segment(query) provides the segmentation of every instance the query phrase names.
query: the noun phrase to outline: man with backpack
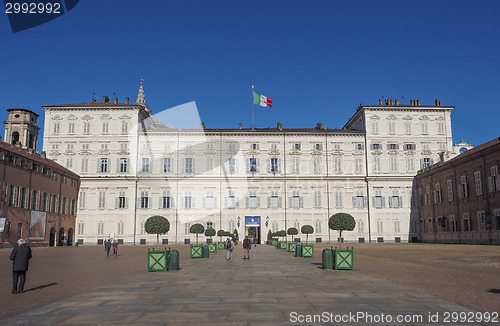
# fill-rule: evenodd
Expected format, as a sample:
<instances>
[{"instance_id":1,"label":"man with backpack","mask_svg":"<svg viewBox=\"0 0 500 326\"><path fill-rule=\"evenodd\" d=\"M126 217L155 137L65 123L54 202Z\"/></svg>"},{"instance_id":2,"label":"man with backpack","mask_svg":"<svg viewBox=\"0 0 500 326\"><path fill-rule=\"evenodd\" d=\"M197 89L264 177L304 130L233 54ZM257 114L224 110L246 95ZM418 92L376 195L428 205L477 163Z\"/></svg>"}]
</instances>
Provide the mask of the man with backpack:
<instances>
[{"instance_id":1,"label":"man with backpack","mask_svg":"<svg viewBox=\"0 0 500 326\"><path fill-rule=\"evenodd\" d=\"M250 251L251 242L247 235L246 237L245 235L245 239L243 241L244 254L243 259L246 260L246 259L250 259L249 253Z\"/></svg>"},{"instance_id":2,"label":"man with backpack","mask_svg":"<svg viewBox=\"0 0 500 326\"><path fill-rule=\"evenodd\" d=\"M232 253L235 247L234 243L231 238L228 237L225 244L227 252L226 260L229 261L231 260L232 262Z\"/></svg>"}]
</instances>

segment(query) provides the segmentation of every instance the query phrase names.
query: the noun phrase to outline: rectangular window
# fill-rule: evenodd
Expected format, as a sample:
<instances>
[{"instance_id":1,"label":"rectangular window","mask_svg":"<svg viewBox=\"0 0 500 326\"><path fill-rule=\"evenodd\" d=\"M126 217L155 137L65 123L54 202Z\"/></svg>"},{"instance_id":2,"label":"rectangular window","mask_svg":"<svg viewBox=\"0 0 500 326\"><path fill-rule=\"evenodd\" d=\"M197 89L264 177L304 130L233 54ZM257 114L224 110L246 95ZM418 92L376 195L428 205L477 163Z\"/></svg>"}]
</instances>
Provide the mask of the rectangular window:
<instances>
[{"instance_id":1,"label":"rectangular window","mask_svg":"<svg viewBox=\"0 0 500 326\"><path fill-rule=\"evenodd\" d=\"M338 190L336 190L335 193L335 205L338 209L339 208L343 207L343 198L342 191Z\"/></svg>"},{"instance_id":2,"label":"rectangular window","mask_svg":"<svg viewBox=\"0 0 500 326\"><path fill-rule=\"evenodd\" d=\"M27 206L28 202L28 198L29 194L27 194L27 189L23 187L22 186L20 193L20 200L19 207L22 208L28 208Z\"/></svg>"},{"instance_id":3,"label":"rectangular window","mask_svg":"<svg viewBox=\"0 0 500 326\"><path fill-rule=\"evenodd\" d=\"M88 159L86 158L82 158L81 163L81 172L85 173L88 172Z\"/></svg>"},{"instance_id":4,"label":"rectangular window","mask_svg":"<svg viewBox=\"0 0 500 326\"><path fill-rule=\"evenodd\" d=\"M373 199L374 201L373 205L375 206L373 207L380 208L385 207L385 201L383 196L382 198L382 190L380 189L376 189L375 191L375 195Z\"/></svg>"},{"instance_id":5,"label":"rectangular window","mask_svg":"<svg viewBox=\"0 0 500 326\"><path fill-rule=\"evenodd\" d=\"M391 172L398 172L398 157L396 156L390 156L390 168Z\"/></svg>"},{"instance_id":6,"label":"rectangular window","mask_svg":"<svg viewBox=\"0 0 500 326\"><path fill-rule=\"evenodd\" d=\"M227 200L226 205L227 208L236 208L238 205L238 201L235 195L235 191L233 190L229 190L228 196L226 200Z\"/></svg>"},{"instance_id":7,"label":"rectangular window","mask_svg":"<svg viewBox=\"0 0 500 326\"><path fill-rule=\"evenodd\" d=\"M148 191L141 191L140 206L140 208L149 208L150 203L149 202Z\"/></svg>"},{"instance_id":8,"label":"rectangular window","mask_svg":"<svg viewBox=\"0 0 500 326\"><path fill-rule=\"evenodd\" d=\"M77 234L82 235L84 234L84 223L82 222L80 222L78 223Z\"/></svg>"},{"instance_id":9,"label":"rectangular window","mask_svg":"<svg viewBox=\"0 0 500 326\"><path fill-rule=\"evenodd\" d=\"M98 236L99 235L103 235L104 233L104 222L98 222L97 229Z\"/></svg>"},{"instance_id":10,"label":"rectangular window","mask_svg":"<svg viewBox=\"0 0 500 326\"><path fill-rule=\"evenodd\" d=\"M228 161L228 170L231 174L232 173L236 172L236 159L234 158L229 158Z\"/></svg>"},{"instance_id":11,"label":"rectangular window","mask_svg":"<svg viewBox=\"0 0 500 326\"><path fill-rule=\"evenodd\" d=\"M39 193L41 193L37 190L32 190L31 207L32 210L38 210L39 200Z\"/></svg>"},{"instance_id":12,"label":"rectangular window","mask_svg":"<svg viewBox=\"0 0 500 326\"><path fill-rule=\"evenodd\" d=\"M251 190L250 192L249 190L249 195L247 205L247 207L253 208L257 208L260 207L260 200L258 196L257 198L257 194L255 190Z\"/></svg>"},{"instance_id":13,"label":"rectangular window","mask_svg":"<svg viewBox=\"0 0 500 326\"><path fill-rule=\"evenodd\" d=\"M453 187L452 189L453 185L452 180L447 180L447 189L448 197L448 201L453 201Z\"/></svg>"},{"instance_id":14,"label":"rectangular window","mask_svg":"<svg viewBox=\"0 0 500 326\"><path fill-rule=\"evenodd\" d=\"M317 190L315 191L314 192L314 207L321 207L321 191Z\"/></svg>"},{"instance_id":15,"label":"rectangular window","mask_svg":"<svg viewBox=\"0 0 500 326\"><path fill-rule=\"evenodd\" d=\"M49 201L50 195L48 193L44 192L42 196L41 210L44 211L48 211L49 209Z\"/></svg>"},{"instance_id":16,"label":"rectangular window","mask_svg":"<svg viewBox=\"0 0 500 326\"><path fill-rule=\"evenodd\" d=\"M290 199L290 204L292 208L299 208L303 206L304 205L300 205L304 202L303 201L302 197L300 197L299 191L293 191L293 195Z\"/></svg>"},{"instance_id":17,"label":"rectangular window","mask_svg":"<svg viewBox=\"0 0 500 326\"><path fill-rule=\"evenodd\" d=\"M482 195L482 189L481 176L481 172L479 171L475 171L474 174L475 184L476 196L478 196Z\"/></svg>"},{"instance_id":18,"label":"rectangular window","mask_svg":"<svg viewBox=\"0 0 500 326\"><path fill-rule=\"evenodd\" d=\"M498 166L492 166L490 170L491 175L490 176L488 179L489 192L495 192L499 190L500 188L500 178L498 174Z\"/></svg>"},{"instance_id":19,"label":"rectangular window","mask_svg":"<svg viewBox=\"0 0 500 326\"><path fill-rule=\"evenodd\" d=\"M151 172L150 169L150 158L142 158L142 163L141 172Z\"/></svg>"},{"instance_id":20,"label":"rectangular window","mask_svg":"<svg viewBox=\"0 0 500 326\"><path fill-rule=\"evenodd\" d=\"M374 150L380 150L382 149L382 145L379 143L374 143L371 145L371 149Z\"/></svg>"},{"instance_id":21,"label":"rectangular window","mask_svg":"<svg viewBox=\"0 0 500 326\"><path fill-rule=\"evenodd\" d=\"M318 151L322 151L322 144L320 143L317 143L313 144L313 146L314 150Z\"/></svg>"},{"instance_id":22,"label":"rectangular window","mask_svg":"<svg viewBox=\"0 0 500 326\"><path fill-rule=\"evenodd\" d=\"M249 172L257 172L257 159L255 158L250 158L249 161Z\"/></svg>"},{"instance_id":23,"label":"rectangular window","mask_svg":"<svg viewBox=\"0 0 500 326\"><path fill-rule=\"evenodd\" d=\"M358 221L357 225L358 227L358 231L359 233L363 233L364 231L364 225L363 221Z\"/></svg>"},{"instance_id":24,"label":"rectangular window","mask_svg":"<svg viewBox=\"0 0 500 326\"><path fill-rule=\"evenodd\" d=\"M272 222L272 232L277 232L279 227L279 223L277 222Z\"/></svg>"},{"instance_id":25,"label":"rectangular window","mask_svg":"<svg viewBox=\"0 0 500 326\"><path fill-rule=\"evenodd\" d=\"M300 158L296 156L293 156L291 160L292 164L292 172L299 172Z\"/></svg>"},{"instance_id":26,"label":"rectangular window","mask_svg":"<svg viewBox=\"0 0 500 326\"><path fill-rule=\"evenodd\" d=\"M387 146L389 151L390 150L398 150L399 148L399 144L395 143L390 143Z\"/></svg>"},{"instance_id":27,"label":"rectangular window","mask_svg":"<svg viewBox=\"0 0 500 326\"><path fill-rule=\"evenodd\" d=\"M465 174L464 176L460 176L460 184L458 185L459 197L460 198L467 198L468 196L468 187Z\"/></svg>"},{"instance_id":28,"label":"rectangular window","mask_svg":"<svg viewBox=\"0 0 500 326\"><path fill-rule=\"evenodd\" d=\"M339 143L333 143L333 149L337 151L341 150L341 144Z\"/></svg>"},{"instance_id":29,"label":"rectangular window","mask_svg":"<svg viewBox=\"0 0 500 326\"><path fill-rule=\"evenodd\" d=\"M185 192L184 201L184 208L192 208L192 198L191 191L187 191Z\"/></svg>"},{"instance_id":30,"label":"rectangular window","mask_svg":"<svg viewBox=\"0 0 500 326\"><path fill-rule=\"evenodd\" d=\"M428 123L426 122L422 122L421 125L421 133L425 135L426 134L428 134Z\"/></svg>"},{"instance_id":31,"label":"rectangular window","mask_svg":"<svg viewBox=\"0 0 500 326\"><path fill-rule=\"evenodd\" d=\"M278 158L271 158L270 161L270 172L275 173L279 172L279 169Z\"/></svg>"},{"instance_id":32,"label":"rectangular window","mask_svg":"<svg viewBox=\"0 0 500 326\"><path fill-rule=\"evenodd\" d=\"M90 122L84 122L83 125L83 134L90 134Z\"/></svg>"},{"instance_id":33,"label":"rectangular window","mask_svg":"<svg viewBox=\"0 0 500 326\"><path fill-rule=\"evenodd\" d=\"M379 220L377 222L377 233L383 233L383 221Z\"/></svg>"},{"instance_id":34,"label":"rectangular window","mask_svg":"<svg viewBox=\"0 0 500 326\"><path fill-rule=\"evenodd\" d=\"M68 125L68 133L70 134L74 134L75 130L75 124L72 122L71 121Z\"/></svg>"},{"instance_id":35,"label":"rectangular window","mask_svg":"<svg viewBox=\"0 0 500 326\"><path fill-rule=\"evenodd\" d=\"M52 199L51 200L51 209L50 211L54 213L58 213L58 196L56 195L51 195Z\"/></svg>"},{"instance_id":36,"label":"rectangular window","mask_svg":"<svg viewBox=\"0 0 500 326\"><path fill-rule=\"evenodd\" d=\"M441 192L440 184L438 183L439 184L435 184L435 199L434 197L435 203L440 203L442 201Z\"/></svg>"},{"instance_id":37,"label":"rectangular window","mask_svg":"<svg viewBox=\"0 0 500 326\"><path fill-rule=\"evenodd\" d=\"M100 170L98 170L102 173L104 173L108 172L108 158L101 158L100 161Z\"/></svg>"},{"instance_id":38,"label":"rectangular window","mask_svg":"<svg viewBox=\"0 0 500 326\"><path fill-rule=\"evenodd\" d=\"M185 158L185 173L193 173L193 158Z\"/></svg>"},{"instance_id":39,"label":"rectangular window","mask_svg":"<svg viewBox=\"0 0 500 326\"><path fill-rule=\"evenodd\" d=\"M213 170L214 166L214 156L212 155L208 155L206 158L206 171L210 171Z\"/></svg>"},{"instance_id":40,"label":"rectangular window","mask_svg":"<svg viewBox=\"0 0 500 326\"><path fill-rule=\"evenodd\" d=\"M392 191L392 195L389 199L389 206L393 208L403 207L402 206L402 197L399 196L398 191L399 190L394 190Z\"/></svg>"},{"instance_id":41,"label":"rectangular window","mask_svg":"<svg viewBox=\"0 0 500 326\"><path fill-rule=\"evenodd\" d=\"M422 161L422 168L426 168L430 166L431 164L431 158L423 158Z\"/></svg>"},{"instance_id":42,"label":"rectangular window","mask_svg":"<svg viewBox=\"0 0 500 326\"><path fill-rule=\"evenodd\" d=\"M314 230L316 234L321 233L321 229L322 223L320 221L316 221L315 226L315 230Z\"/></svg>"},{"instance_id":43,"label":"rectangular window","mask_svg":"<svg viewBox=\"0 0 500 326\"><path fill-rule=\"evenodd\" d=\"M361 173L363 172L363 168L362 159L360 158L356 158L355 161L355 167L356 173Z\"/></svg>"},{"instance_id":44,"label":"rectangular window","mask_svg":"<svg viewBox=\"0 0 500 326\"><path fill-rule=\"evenodd\" d=\"M292 150L300 151L301 149L301 143L293 143L292 146Z\"/></svg>"},{"instance_id":45,"label":"rectangular window","mask_svg":"<svg viewBox=\"0 0 500 326\"><path fill-rule=\"evenodd\" d=\"M124 233L124 224L123 222L119 222L118 224L117 233L119 235L123 235Z\"/></svg>"},{"instance_id":46,"label":"rectangular window","mask_svg":"<svg viewBox=\"0 0 500 326\"><path fill-rule=\"evenodd\" d=\"M62 204L61 213L63 214L67 214L68 206L68 198L66 197L62 197Z\"/></svg>"},{"instance_id":47,"label":"rectangular window","mask_svg":"<svg viewBox=\"0 0 500 326\"><path fill-rule=\"evenodd\" d=\"M163 197L160 199L162 200L161 204L161 208L172 208L172 199L170 196L170 192L168 191L164 191L163 193Z\"/></svg>"},{"instance_id":48,"label":"rectangular window","mask_svg":"<svg viewBox=\"0 0 500 326\"><path fill-rule=\"evenodd\" d=\"M56 123L58 122L54 123L53 128L54 126L53 131L54 134L59 134L60 130L60 123Z\"/></svg>"},{"instance_id":49,"label":"rectangular window","mask_svg":"<svg viewBox=\"0 0 500 326\"><path fill-rule=\"evenodd\" d=\"M99 191L99 202L98 207L101 208L105 208L106 206L106 195L105 191Z\"/></svg>"},{"instance_id":50,"label":"rectangular window","mask_svg":"<svg viewBox=\"0 0 500 326\"><path fill-rule=\"evenodd\" d=\"M377 122L372 122L372 133L374 134L378 134L379 132L379 123Z\"/></svg>"},{"instance_id":51,"label":"rectangular window","mask_svg":"<svg viewBox=\"0 0 500 326\"><path fill-rule=\"evenodd\" d=\"M128 131L128 122L126 121L121 121L121 132L123 133L127 133Z\"/></svg>"},{"instance_id":52,"label":"rectangular window","mask_svg":"<svg viewBox=\"0 0 500 326\"><path fill-rule=\"evenodd\" d=\"M68 158L66 161L66 168L71 169L73 168L73 160L72 158Z\"/></svg>"},{"instance_id":53,"label":"rectangular window","mask_svg":"<svg viewBox=\"0 0 500 326\"><path fill-rule=\"evenodd\" d=\"M394 232L396 233L400 233L400 222L399 220L395 220L394 223Z\"/></svg>"},{"instance_id":54,"label":"rectangular window","mask_svg":"<svg viewBox=\"0 0 500 326\"><path fill-rule=\"evenodd\" d=\"M70 206L70 214L74 216L75 214L76 216L76 201L75 199L71 199Z\"/></svg>"},{"instance_id":55,"label":"rectangular window","mask_svg":"<svg viewBox=\"0 0 500 326\"><path fill-rule=\"evenodd\" d=\"M374 173L380 172L380 157L378 156L374 156L373 159L373 167Z\"/></svg>"},{"instance_id":56,"label":"rectangular window","mask_svg":"<svg viewBox=\"0 0 500 326\"><path fill-rule=\"evenodd\" d=\"M119 161L119 171L120 173L124 173L128 172L128 158L120 158Z\"/></svg>"},{"instance_id":57,"label":"rectangular window","mask_svg":"<svg viewBox=\"0 0 500 326\"><path fill-rule=\"evenodd\" d=\"M412 150L416 150L416 145L413 143L405 143L404 146L404 150L407 151Z\"/></svg>"},{"instance_id":58,"label":"rectangular window","mask_svg":"<svg viewBox=\"0 0 500 326\"><path fill-rule=\"evenodd\" d=\"M206 195L204 199L204 207L207 208L216 208L216 198L213 193L213 191L207 191Z\"/></svg>"},{"instance_id":59,"label":"rectangular window","mask_svg":"<svg viewBox=\"0 0 500 326\"><path fill-rule=\"evenodd\" d=\"M168 173L172 172L171 168L172 168L171 162L171 158L163 158L163 167L162 169L164 173Z\"/></svg>"},{"instance_id":60,"label":"rectangular window","mask_svg":"<svg viewBox=\"0 0 500 326\"><path fill-rule=\"evenodd\" d=\"M412 133L411 122L405 122L405 133L408 135Z\"/></svg>"},{"instance_id":61,"label":"rectangular window","mask_svg":"<svg viewBox=\"0 0 500 326\"><path fill-rule=\"evenodd\" d=\"M334 173L342 173L342 171L341 158L334 158Z\"/></svg>"},{"instance_id":62,"label":"rectangular window","mask_svg":"<svg viewBox=\"0 0 500 326\"><path fill-rule=\"evenodd\" d=\"M393 122L388 122L389 135L390 134L395 134L395 123Z\"/></svg>"},{"instance_id":63,"label":"rectangular window","mask_svg":"<svg viewBox=\"0 0 500 326\"><path fill-rule=\"evenodd\" d=\"M118 208L126 208L127 206L126 200L125 191L121 191L119 192L118 201Z\"/></svg>"},{"instance_id":64,"label":"rectangular window","mask_svg":"<svg viewBox=\"0 0 500 326\"><path fill-rule=\"evenodd\" d=\"M407 172L414 172L415 169L414 158L415 157L409 156L406 158L407 168Z\"/></svg>"},{"instance_id":65,"label":"rectangular window","mask_svg":"<svg viewBox=\"0 0 500 326\"><path fill-rule=\"evenodd\" d=\"M321 159L318 157L314 157L313 160L313 171L316 173L320 173L321 171Z\"/></svg>"},{"instance_id":66,"label":"rectangular window","mask_svg":"<svg viewBox=\"0 0 500 326\"><path fill-rule=\"evenodd\" d=\"M353 146L354 144L354 149L357 150L362 150L360 151L364 150L364 147L363 143L354 143Z\"/></svg>"},{"instance_id":67,"label":"rectangular window","mask_svg":"<svg viewBox=\"0 0 500 326\"><path fill-rule=\"evenodd\" d=\"M109 132L109 123L107 122L103 122L102 125L102 133L104 134L108 134Z\"/></svg>"},{"instance_id":68,"label":"rectangular window","mask_svg":"<svg viewBox=\"0 0 500 326\"><path fill-rule=\"evenodd\" d=\"M445 132L445 126L443 122L438 122L437 124L438 130L438 134L444 134Z\"/></svg>"},{"instance_id":69,"label":"rectangular window","mask_svg":"<svg viewBox=\"0 0 500 326\"><path fill-rule=\"evenodd\" d=\"M277 208L281 207L280 201L280 197L278 195L278 191L272 191L271 194L269 205L269 207L273 208Z\"/></svg>"},{"instance_id":70,"label":"rectangular window","mask_svg":"<svg viewBox=\"0 0 500 326\"><path fill-rule=\"evenodd\" d=\"M254 150L258 150L259 148L259 144L255 143L252 143L250 147L250 148Z\"/></svg>"}]
</instances>

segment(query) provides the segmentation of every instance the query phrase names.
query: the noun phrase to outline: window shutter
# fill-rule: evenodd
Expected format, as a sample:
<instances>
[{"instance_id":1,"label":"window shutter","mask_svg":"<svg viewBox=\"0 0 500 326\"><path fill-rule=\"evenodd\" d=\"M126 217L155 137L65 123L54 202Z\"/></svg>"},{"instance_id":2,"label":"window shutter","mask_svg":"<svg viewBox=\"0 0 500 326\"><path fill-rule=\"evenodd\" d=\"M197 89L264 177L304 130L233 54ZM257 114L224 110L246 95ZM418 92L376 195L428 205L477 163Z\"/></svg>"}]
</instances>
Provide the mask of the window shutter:
<instances>
[{"instance_id":1,"label":"window shutter","mask_svg":"<svg viewBox=\"0 0 500 326\"><path fill-rule=\"evenodd\" d=\"M364 196L363 201L364 199L363 203L363 207L368 207L368 196Z\"/></svg>"},{"instance_id":2,"label":"window shutter","mask_svg":"<svg viewBox=\"0 0 500 326\"><path fill-rule=\"evenodd\" d=\"M120 173L120 160L119 158L115 161L117 162L116 167L116 172L119 173Z\"/></svg>"},{"instance_id":3,"label":"window shutter","mask_svg":"<svg viewBox=\"0 0 500 326\"><path fill-rule=\"evenodd\" d=\"M159 197L159 203L158 207L159 209L163 208L163 197Z\"/></svg>"},{"instance_id":4,"label":"window shutter","mask_svg":"<svg viewBox=\"0 0 500 326\"><path fill-rule=\"evenodd\" d=\"M458 188L457 191L458 189L459 198L463 198L463 196L461 184L458 184L457 187Z\"/></svg>"},{"instance_id":5,"label":"window shutter","mask_svg":"<svg viewBox=\"0 0 500 326\"><path fill-rule=\"evenodd\" d=\"M246 206L248 209L249 205L249 197L246 197Z\"/></svg>"},{"instance_id":6,"label":"window shutter","mask_svg":"<svg viewBox=\"0 0 500 326\"><path fill-rule=\"evenodd\" d=\"M227 161L225 161L223 165L223 168L226 173L229 172L229 160ZM208 160L207 163L208 165Z\"/></svg>"},{"instance_id":7,"label":"window shutter","mask_svg":"<svg viewBox=\"0 0 500 326\"><path fill-rule=\"evenodd\" d=\"M234 166L235 170L235 173L238 173L239 171L239 164L238 159L235 158L235 168Z\"/></svg>"},{"instance_id":8,"label":"window shutter","mask_svg":"<svg viewBox=\"0 0 500 326\"><path fill-rule=\"evenodd\" d=\"M170 208L174 208L174 197L173 196L168 198L170 198Z\"/></svg>"},{"instance_id":9,"label":"window shutter","mask_svg":"<svg viewBox=\"0 0 500 326\"><path fill-rule=\"evenodd\" d=\"M100 164L101 162L99 158L97 158L97 163L96 172L99 173L100 173Z\"/></svg>"},{"instance_id":10,"label":"window shutter","mask_svg":"<svg viewBox=\"0 0 500 326\"><path fill-rule=\"evenodd\" d=\"M192 203L191 208L195 208L195 198L193 195L191 198L191 205Z\"/></svg>"},{"instance_id":11,"label":"window shutter","mask_svg":"<svg viewBox=\"0 0 500 326\"><path fill-rule=\"evenodd\" d=\"M129 207L128 202L128 198L125 198L125 208L128 208Z\"/></svg>"},{"instance_id":12,"label":"window shutter","mask_svg":"<svg viewBox=\"0 0 500 326\"><path fill-rule=\"evenodd\" d=\"M152 197L148 197L148 208L152 208Z\"/></svg>"},{"instance_id":13,"label":"window shutter","mask_svg":"<svg viewBox=\"0 0 500 326\"><path fill-rule=\"evenodd\" d=\"M250 172L250 158L248 158L244 161L246 161L246 171L247 173Z\"/></svg>"},{"instance_id":14,"label":"window shutter","mask_svg":"<svg viewBox=\"0 0 500 326\"><path fill-rule=\"evenodd\" d=\"M165 164L165 160L166 159L162 158L160 160L160 172L167 172L164 170Z\"/></svg>"},{"instance_id":15,"label":"window shutter","mask_svg":"<svg viewBox=\"0 0 500 326\"><path fill-rule=\"evenodd\" d=\"M236 207L239 207L239 199L240 198L236 197Z\"/></svg>"},{"instance_id":16,"label":"window shutter","mask_svg":"<svg viewBox=\"0 0 500 326\"><path fill-rule=\"evenodd\" d=\"M281 158L278 158L278 172L282 173L280 172L282 171L281 164Z\"/></svg>"},{"instance_id":17,"label":"window shutter","mask_svg":"<svg viewBox=\"0 0 500 326\"><path fill-rule=\"evenodd\" d=\"M136 207L139 208L141 207L141 199L139 196L136 201L137 201L137 203Z\"/></svg>"},{"instance_id":18,"label":"window shutter","mask_svg":"<svg viewBox=\"0 0 500 326\"><path fill-rule=\"evenodd\" d=\"M279 197L278 200L278 207L281 208L282 206L282 197Z\"/></svg>"},{"instance_id":19,"label":"window shutter","mask_svg":"<svg viewBox=\"0 0 500 326\"><path fill-rule=\"evenodd\" d=\"M493 186L492 177L490 177L492 176L488 177L488 188L489 192L493 192Z\"/></svg>"},{"instance_id":20,"label":"window shutter","mask_svg":"<svg viewBox=\"0 0 500 326\"><path fill-rule=\"evenodd\" d=\"M258 157L256 160L256 172L260 172L260 160Z\"/></svg>"},{"instance_id":21,"label":"window shutter","mask_svg":"<svg viewBox=\"0 0 500 326\"><path fill-rule=\"evenodd\" d=\"M468 194L468 185L466 182L464 185L464 197L468 198L466 197L470 196Z\"/></svg>"},{"instance_id":22,"label":"window shutter","mask_svg":"<svg viewBox=\"0 0 500 326\"><path fill-rule=\"evenodd\" d=\"M204 197L202 197L202 208L205 208L206 206L206 198Z\"/></svg>"},{"instance_id":23,"label":"window shutter","mask_svg":"<svg viewBox=\"0 0 500 326\"><path fill-rule=\"evenodd\" d=\"M267 197L267 207L270 208L271 206L271 197Z\"/></svg>"},{"instance_id":24,"label":"window shutter","mask_svg":"<svg viewBox=\"0 0 500 326\"><path fill-rule=\"evenodd\" d=\"M185 196L182 196L181 199L182 203L181 207L183 208L187 208L185 206L185 200L186 202Z\"/></svg>"},{"instance_id":25,"label":"window shutter","mask_svg":"<svg viewBox=\"0 0 500 326\"><path fill-rule=\"evenodd\" d=\"M257 208L260 208L260 197L257 197Z\"/></svg>"},{"instance_id":26,"label":"window shutter","mask_svg":"<svg viewBox=\"0 0 500 326\"><path fill-rule=\"evenodd\" d=\"M401 207L402 209L403 205L403 200L401 195L399 198L399 207Z\"/></svg>"},{"instance_id":27,"label":"window shutter","mask_svg":"<svg viewBox=\"0 0 500 326\"><path fill-rule=\"evenodd\" d=\"M430 165L433 165L433 158L430 158Z\"/></svg>"},{"instance_id":28,"label":"window shutter","mask_svg":"<svg viewBox=\"0 0 500 326\"><path fill-rule=\"evenodd\" d=\"M119 206L119 197L116 197L115 200L115 208L118 208Z\"/></svg>"},{"instance_id":29,"label":"window shutter","mask_svg":"<svg viewBox=\"0 0 500 326\"><path fill-rule=\"evenodd\" d=\"M354 208L358 207L356 205L356 196L352 196L352 204L353 208Z\"/></svg>"},{"instance_id":30,"label":"window shutter","mask_svg":"<svg viewBox=\"0 0 500 326\"><path fill-rule=\"evenodd\" d=\"M271 158L267 159L267 172L270 173L271 171L271 159L269 159Z\"/></svg>"},{"instance_id":31,"label":"window shutter","mask_svg":"<svg viewBox=\"0 0 500 326\"><path fill-rule=\"evenodd\" d=\"M214 197L214 207L212 208L217 208L218 206L218 205L217 202L218 204L217 197Z\"/></svg>"},{"instance_id":32,"label":"window shutter","mask_svg":"<svg viewBox=\"0 0 500 326\"><path fill-rule=\"evenodd\" d=\"M292 197L289 197L289 208L293 207L292 206Z\"/></svg>"},{"instance_id":33,"label":"window shutter","mask_svg":"<svg viewBox=\"0 0 500 326\"><path fill-rule=\"evenodd\" d=\"M385 208L385 197L382 197L382 207Z\"/></svg>"},{"instance_id":34,"label":"window shutter","mask_svg":"<svg viewBox=\"0 0 500 326\"><path fill-rule=\"evenodd\" d=\"M497 192L500 188L500 177L497 175L496 174L495 181L495 188Z\"/></svg>"},{"instance_id":35,"label":"window shutter","mask_svg":"<svg viewBox=\"0 0 500 326\"><path fill-rule=\"evenodd\" d=\"M424 158L421 158L420 161L420 168L423 169L424 165Z\"/></svg>"},{"instance_id":36,"label":"window shutter","mask_svg":"<svg viewBox=\"0 0 500 326\"><path fill-rule=\"evenodd\" d=\"M303 197L300 197L299 204L300 204L300 208L303 208L304 204L303 199Z\"/></svg>"},{"instance_id":37,"label":"window shutter","mask_svg":"<svg viewBox=\"0 0 500 326\"><path fill-rule=\"evenodd\" d=\"M372 207L376 207L375 202L375 198L376 197L372 196Z\"/></svg>"},{"instance_id":38,"label":"window shutter","mask_svg":"<svg viewBox=\"0 0 500 326\"><path fill-rule=\"evenodd\" d=\"M224 207L227 208L228 206L228 197L225 197L224 200Z\"/></svg>"},{"instance_id":39,"label":"window shutter","mask_svg":"<svg viewBox=\"0 0 500 326\"><path fill-rule=\"evenodd\" d=\"M195 165L195 159L193 156L192 161L192 173L194 174L196 172Z\"/></svg>"}]
</instances>

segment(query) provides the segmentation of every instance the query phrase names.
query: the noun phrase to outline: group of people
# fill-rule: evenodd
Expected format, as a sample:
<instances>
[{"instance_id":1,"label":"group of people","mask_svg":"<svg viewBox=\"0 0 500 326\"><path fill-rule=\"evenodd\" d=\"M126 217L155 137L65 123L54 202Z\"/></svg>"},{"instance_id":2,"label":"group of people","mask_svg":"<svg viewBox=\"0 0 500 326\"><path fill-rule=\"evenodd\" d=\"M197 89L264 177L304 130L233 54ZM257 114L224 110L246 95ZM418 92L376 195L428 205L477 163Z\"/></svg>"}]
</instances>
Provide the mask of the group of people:
<instances>
[{"instance_id":1,"label":"group of people","mask_svg":"<svg viewBox=\"0 0 500 326\"><path fill-rule=\"evenodd\" d=\"M242 244L243 245L244 253L243 259L245 260L250 259L250 250L253 242L254 246L256 246L256 240L252 238L252 239L247 236L245 236L245 237ZM232 261L232 254L234 250L236 247L236 243L232 238L228 237L225 242L226 246L227 253L226 257L226 261Z\"/></svg>"},{"instance_id":2,"label":"group of people","mask_svg":"<svg viewBox=\"0 0 500 326\"><path fill-rule=\"evenodd\" d=\"M116 256L117 256L118 248L118 241L114 239L105 239L104 242L104 247L108 257L111 249L113 249L113 255Z\"/></svg>"}]
</instances>

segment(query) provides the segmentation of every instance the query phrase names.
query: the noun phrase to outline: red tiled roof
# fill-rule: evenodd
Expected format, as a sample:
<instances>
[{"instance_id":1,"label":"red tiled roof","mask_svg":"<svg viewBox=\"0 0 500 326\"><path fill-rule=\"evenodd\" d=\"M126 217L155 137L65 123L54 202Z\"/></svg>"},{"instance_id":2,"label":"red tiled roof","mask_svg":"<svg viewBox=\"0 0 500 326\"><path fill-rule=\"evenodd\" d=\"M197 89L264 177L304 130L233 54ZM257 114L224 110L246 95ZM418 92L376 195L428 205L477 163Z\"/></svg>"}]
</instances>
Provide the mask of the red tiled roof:
<instances>
[{"instance_id":1,"label":"red tiled roof","mask_svg":"<svg viewBox=\"0 0 500 326\"><path fill-rule=\"evenodd\" d=\"M63 173L67 176L76 180L79 180L80 178L78 175L54 161L46 158L42 158L39 154L35 152L31 153L29 150L18 147L3 141L0 141L0 150L3 150L25 158L25 159L33 161L44 165L52 168L59 171L60 174Z\"/></svg>"}]
</instances>

